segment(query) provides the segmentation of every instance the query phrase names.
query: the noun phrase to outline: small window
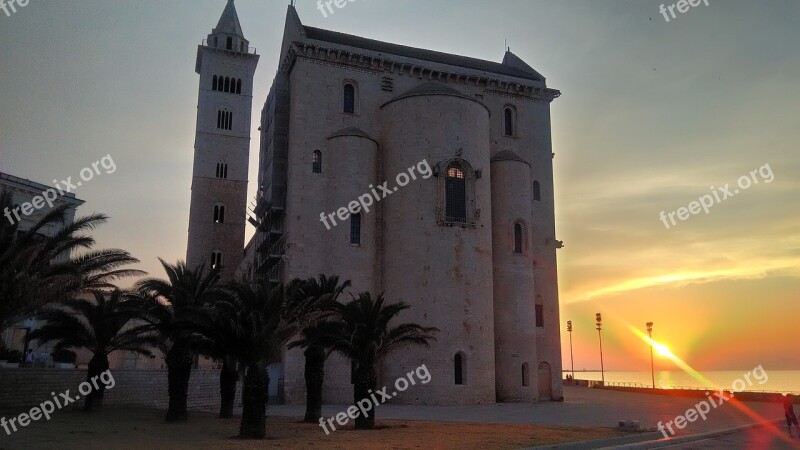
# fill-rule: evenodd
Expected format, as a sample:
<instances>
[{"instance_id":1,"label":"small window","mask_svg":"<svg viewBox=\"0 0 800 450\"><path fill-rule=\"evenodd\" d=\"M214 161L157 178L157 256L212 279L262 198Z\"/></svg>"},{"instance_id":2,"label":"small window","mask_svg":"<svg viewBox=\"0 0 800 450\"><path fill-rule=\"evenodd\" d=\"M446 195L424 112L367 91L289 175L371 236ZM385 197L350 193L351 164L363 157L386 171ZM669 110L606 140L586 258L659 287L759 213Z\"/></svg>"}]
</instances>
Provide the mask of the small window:
<instances>
[{"instance_id":1,"label":"small window","mask_svg":"<svg viewBox=\"0 0 800 450\"><path fill-rule=\"evenodd\" d=\"M351 214L351 222L350 243L353 244L360 245L361 241L361 213Z\"/></svg>"},{"instance_id":2,"label":"small window","mask_svg":"<svg viewBox=\"0 0 800 450\"><path fill-rule=\"evenodd\" d=\"M217 223L224 223L225 219L225 206L221 205L215 205L214 208L214 222Z\"/></svg>"},{"instance_id":3,"label":"small window","mask_svg":"<svg viewBox=\"0 0 800 450\"><path fill-rule=\"evenodd\" d=\"M222 253L218 251L213 251L211 255L211 269L218 269L222 267Z\"/></svg>"},{"instance_id":4,"label":"small window","mask_svg":"<svg viewBox=\"0 0 800 450\"><path fill-rule=\"evenodd\" d=\"M225 77L224 82L224 92L230 92L230 79L229 77Z\"/></svg>"},{"instance_id":5,"label":"small window","mask_svg":"<svg viewBox=\"0 0 800 450\"><path fill-rule=\"evenodd\" d=\"M454 374L455 378L454 381L456 385L464 385L464 358L461 353L457 353L454 357Z\"/></svg>"},{"instance_id":6,"label":"small window","mask_svg":"<svg viewBox=\"0 0 800 450\"><path fill-rule=\"evenodd\" d=\"M538 181L534 181L533 184L533 199L536 201L540 201L541 199L540 183Z\"/></svg>"},{"instance_id":7,"label":"small window","mask_svg":"<svg viewBox=\"0 0 800 450\"><path fill-rule=\"evenodd\" d=\"M514 252L518 254L523 254L523 226L519 223L514 224Z\"/></svg>"},{"instance_id":8,"label":"small window","mask_svg":"<svg viewBox=\"0 0 800 450\"><path fill-rule=\"evenodd\" d=\"M212 81L212 90L216 91L217 89L218 76L214 75Z\"/></svg>"},{"instance_id":9,"label":"small window","mask_svg":"<svg viewBox=\"0 0 800 450\"><path fill-rule=\"evenodd\" d=\"M535 315L536 327L543 328L544 326L543 309L543 305L541 304L536 304L535 307Z\"/></svg>"},{"instance_id":10,"label":"small window","mask_svg":"<svg viewBox=\"0 0 800 450\"><path fill-rule=\"evenodd\" d=\"M349 83L344 85L343 94L343 113L355 114L355 86Z\"/></svg>"},{"instance_id":11,"label":"small window","mask_svg":"<svg viewBox=\"0 0 800 450\"><path fill-rule=\"evenodd\" d=\"M219 110L217 120L217 128L225 130L232 130L233 123L232 118L233 120L233 113L230 111Z\"/></svg>"},{"instance_id":12,"label":"small window","mask_svg":"<svg viewBox=\"0 0 800 450\"><path fill-rule=\"evenodd\" d=\"M467 204L466 181L464 172L459 168L451 166L447 170L445 182L445 198L446 222L467 223Z\"/></svg>"},{"instance_id":13,"label":"small window","mask_svg":"<svg viewBox=\"0 0 800 450\"><path fill-rule=\"evenodd\" d=\"M514 109L510 107L506 107L504 110L504 136L515 136L515 113Z\"/></svg>"},{"instance_id":14,"label":"small window","mask_svg":"<svg viewBox=\"0 0 800 450\"><path fill-rule=\"evenodd\" d=\"M523 365L522 363L522 386L525 387L529 386L529 365L528 363L524 363Z\"/></svg>"},{"instance_id":15,"label":"small window","mask_svg":"<svg viewBox=\"0 0 800 450\"><path fill-rule=\"evenodd\" d=\"M237 79L236 88L236 94L241 94L242 90L242 81L241 79Z\"/></svg>"},{"instance_id":16,"label":"small window","mask_svg":"<svg viewBox=\"0 0 800 450\"><path fill-rule=\"evenodd\" d=\"M223 179L227 179L228 177L227 172L228 174L228 167L227 163L223 162L218 162L217 164L216 171L215 176L216 174L216 178Z\"/></svg>"},{"instance_id":17,"label":"small window","mask_svg":"<svg viewBox=\"0 0 800 450\"><path fill-rule=\"evenodd\" d=\"M226 48L228 50L232 50L233 48L233 41L232 37L227 37Z\"/></svg>"},{"instance_id":18,"label":"small window","mask_svg":"<svg viewBox=\"0 0 800 450\"><path fill-rule=\"evenodd\" d=\"M322 173L322 156L321 151L317 150L313 152L312 161L312 169L313 173Z\"/></svg>"}]
</instances>

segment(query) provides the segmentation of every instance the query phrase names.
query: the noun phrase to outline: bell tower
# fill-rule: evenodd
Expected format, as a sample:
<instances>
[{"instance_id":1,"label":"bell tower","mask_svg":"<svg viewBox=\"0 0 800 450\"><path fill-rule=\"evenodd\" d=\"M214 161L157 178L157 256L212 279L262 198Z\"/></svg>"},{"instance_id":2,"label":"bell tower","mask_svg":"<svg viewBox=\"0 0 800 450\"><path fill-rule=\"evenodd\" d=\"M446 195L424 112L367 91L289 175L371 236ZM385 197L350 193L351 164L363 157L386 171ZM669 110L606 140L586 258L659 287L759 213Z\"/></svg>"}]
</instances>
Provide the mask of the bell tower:
<instances>
[{"instance_id":1,"label":"bell tower","mask_svg":"<svg viewBox=\"0 0 800 450\"><path fill-rule=\"evenodd\" d=\"M189 224L187 252L187 266L194 268L203 263L208 267L222 267L222 281L231 281L243 255L246 212L253 83L254 76L259 57L244 36L233 0L228 0L218 24L197 49L196 72L200 76Z\"/></svg>"}]
</instances>

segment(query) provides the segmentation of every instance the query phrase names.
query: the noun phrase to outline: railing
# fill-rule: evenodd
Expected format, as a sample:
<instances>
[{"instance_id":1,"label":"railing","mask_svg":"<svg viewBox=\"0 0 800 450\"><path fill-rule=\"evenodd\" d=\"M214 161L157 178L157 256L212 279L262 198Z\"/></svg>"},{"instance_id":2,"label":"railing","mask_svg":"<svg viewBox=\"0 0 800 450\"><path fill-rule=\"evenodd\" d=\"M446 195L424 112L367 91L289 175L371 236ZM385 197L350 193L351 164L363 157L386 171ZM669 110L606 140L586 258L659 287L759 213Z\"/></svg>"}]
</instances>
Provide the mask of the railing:
<instances>
[{"instance_id":1,"label":"railing","mask_svg":"<svg viewBox=\"0 0 800 450\"><path fill-rule=\"evenodd\" d=\"M648 389L652 389L652 384L648 384L632 382L615 382L605 381L605 384L600 380L581 380L576 378L576 381L588 382L589 387L618 387L625 388ZM703 391L706 391L711 388L706 388L694 386L677 386L679 385L664 386L656 384L656 389L667 390ZM741 392L745 392L761 394L766 394L777 393L775 390L767 390L747 389ZM785 393L793 395L800 395L800 391L780 391L779 393ZM721 386L725 391L729 391L732 389Z\"/></svg>"},{"instance_id":2,"label":"railing","mask_svg":"<svg viewBox=\"0 0 800 450\"><path fill-rule=\"evenodd\" d=\"M226 52L228 53L240 55L257 55L257 49L254 47L247 46L244 51L240 51L237 49L229 49L211 46L208 42L207 39L203 39L201 43L202 46L216 51Z\"/></svg>"}]
</instances>

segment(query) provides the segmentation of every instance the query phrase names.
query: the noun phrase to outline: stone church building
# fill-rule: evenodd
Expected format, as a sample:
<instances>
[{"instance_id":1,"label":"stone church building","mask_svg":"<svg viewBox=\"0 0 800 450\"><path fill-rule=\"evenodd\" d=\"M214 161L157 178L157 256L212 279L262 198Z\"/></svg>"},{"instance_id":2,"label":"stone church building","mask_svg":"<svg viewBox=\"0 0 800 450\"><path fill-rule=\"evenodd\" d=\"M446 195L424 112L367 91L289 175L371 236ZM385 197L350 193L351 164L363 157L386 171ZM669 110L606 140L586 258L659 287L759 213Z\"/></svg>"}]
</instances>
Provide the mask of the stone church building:
<instances>
[{"instance_id":1,"label":"stone church building","mask_svg":"<svg viewBox=\"0 0 800 450\"><path fill-rule=\"evenodd\" d=\"M258 60L241 30L233 1L229 0L220 22L197 51L200 94L188 255L190 265L206 261L223 266L227 277L262 278L277 283L324 273L351 280L353 294L363 291L384 292L388 301L412 305L399 319L441 329L431 348L401 348L380 366L378 386L393 386L395 380L425 363L432 376L430 383L415 385L391 400L396 403L453 405L562 400L562 391L556 251L561 245L555 235L550 104L561 92L547 87L545 78L509 50L500 63L392 44L303 25L292 5L288 9L277 75L261 112L258 197L247 213L246 186L253 74ZM270 367L286 403L305 402L302 350L283 350L281 361ZM352 403L351 365L334 354L326 362L325 403ZM392 192L372 206L328 228L319 217L341 209L386 181ZM426 161L433 175L420 177L395 190L397 176ZM243 252L245 216L258 230Z\"/></svg>"}]
</instances>

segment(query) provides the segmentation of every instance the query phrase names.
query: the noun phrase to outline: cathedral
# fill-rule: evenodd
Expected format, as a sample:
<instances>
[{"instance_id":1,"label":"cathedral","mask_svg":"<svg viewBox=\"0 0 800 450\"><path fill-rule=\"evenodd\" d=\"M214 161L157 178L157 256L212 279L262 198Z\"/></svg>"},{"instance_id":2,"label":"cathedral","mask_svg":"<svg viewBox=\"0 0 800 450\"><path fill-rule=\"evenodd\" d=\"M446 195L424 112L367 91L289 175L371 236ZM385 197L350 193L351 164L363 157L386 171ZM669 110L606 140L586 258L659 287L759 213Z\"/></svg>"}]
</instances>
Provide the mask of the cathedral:
<instances>
[{"instance_id":1,"label":"cathedral","mask_svg":"<svg viewBox=\"0 0 800 450\"><path fill-rule=\"evenodd\" d=\"M352 280L351 292L385 293L387 301L412 305L398 319L440 329L432 348L400 348L380 366L378 386L387 385L425 363L432 380L399 393L392 403L459 405L563 400L556 252L562 245L555 235L550 103L560 95L543 76L509 50L499 63L374 40L303 25L293 5L288 7L277 73L261 113L257 199L248 208L247 179L253 84L258 58L243 35L233 0L229 0L216 28L199 47L196 68L200 81L187 262L222 267L225 278L241 277L278 283L325 274ZM305 403L303 350L283 350L280 360L270 366L273 393L291 405ZM351 366L343 359L331 354L326 363L324 403L347 404L352 402ZM336 216L337 226L325 226L319 217L342 209L388 181L392 189L367 209ZM394 180L424 161L430 172L399 187ZM251 241L244 247L246 221L257 229Z\"/></svg>"}]
</instances>

